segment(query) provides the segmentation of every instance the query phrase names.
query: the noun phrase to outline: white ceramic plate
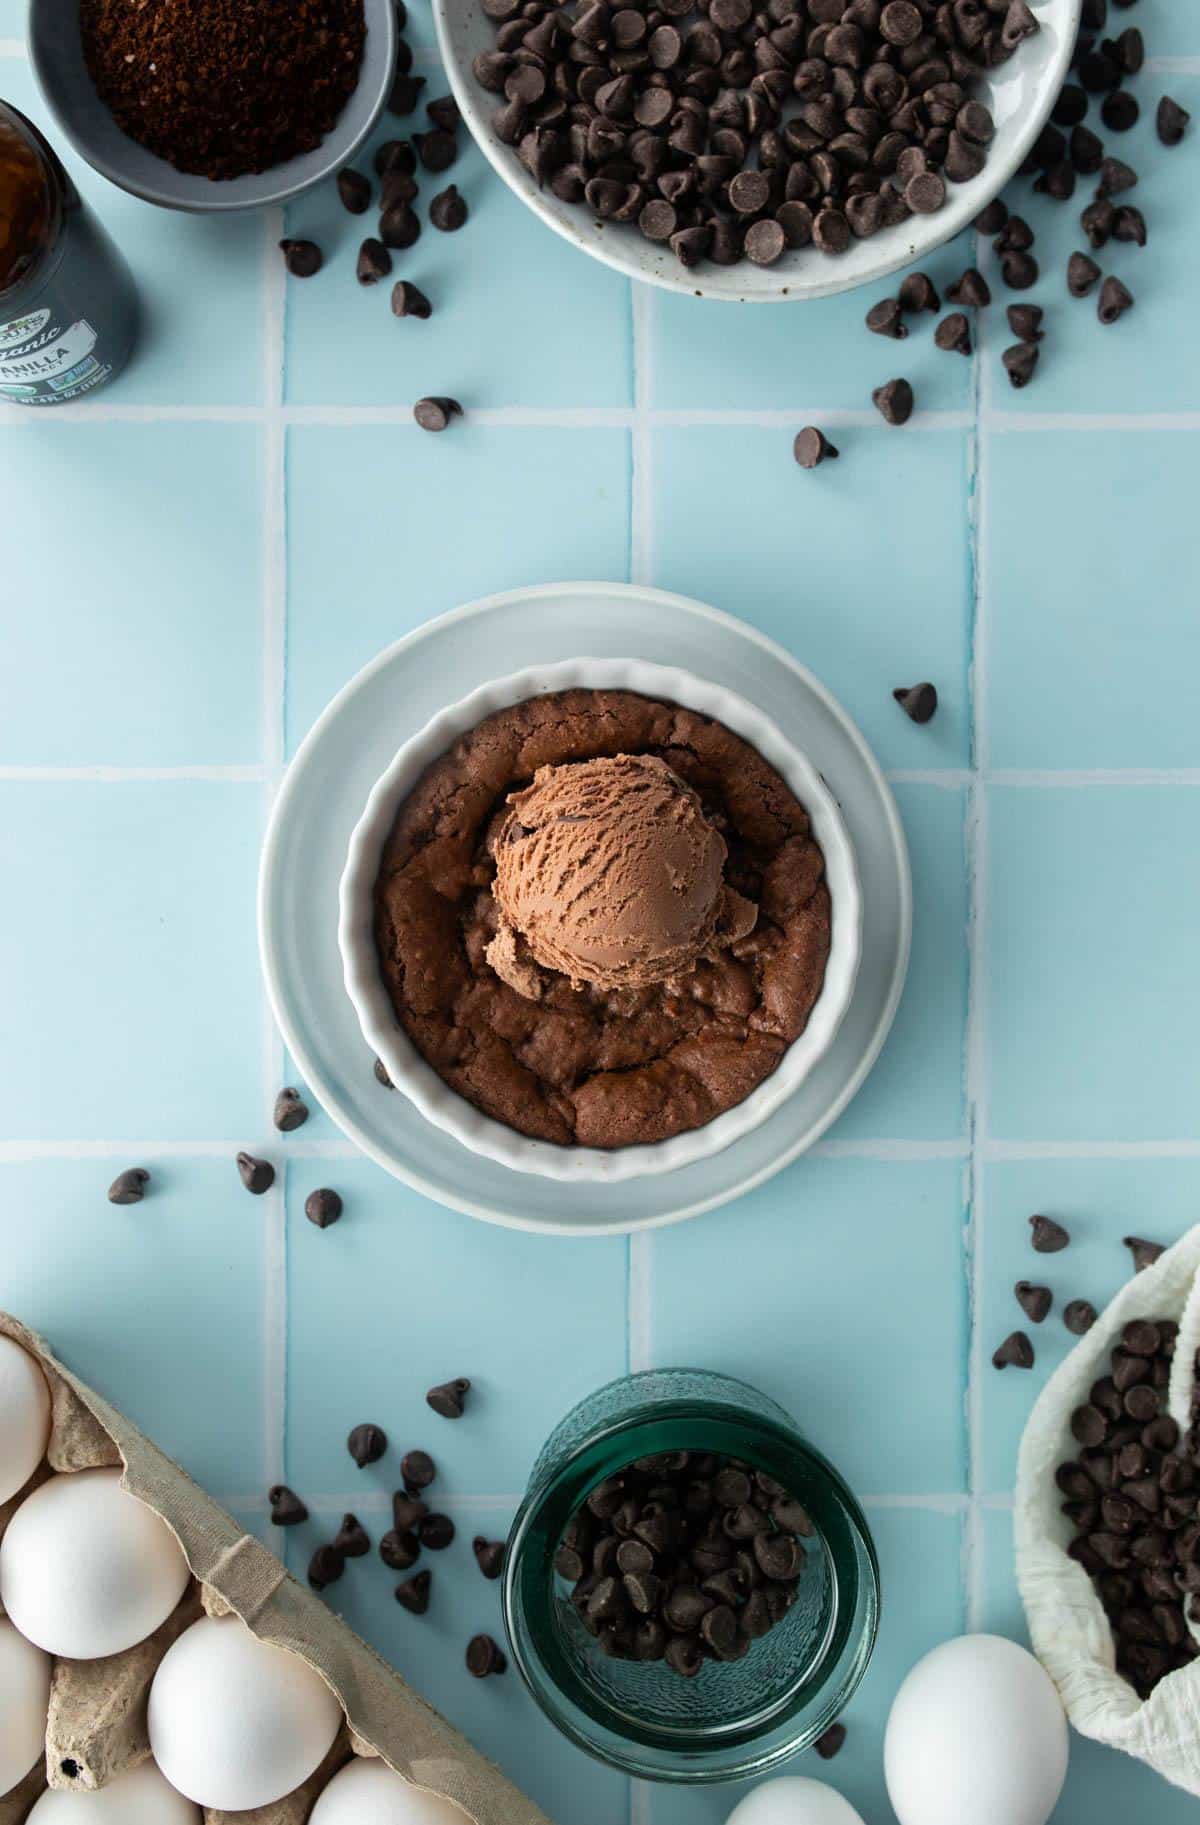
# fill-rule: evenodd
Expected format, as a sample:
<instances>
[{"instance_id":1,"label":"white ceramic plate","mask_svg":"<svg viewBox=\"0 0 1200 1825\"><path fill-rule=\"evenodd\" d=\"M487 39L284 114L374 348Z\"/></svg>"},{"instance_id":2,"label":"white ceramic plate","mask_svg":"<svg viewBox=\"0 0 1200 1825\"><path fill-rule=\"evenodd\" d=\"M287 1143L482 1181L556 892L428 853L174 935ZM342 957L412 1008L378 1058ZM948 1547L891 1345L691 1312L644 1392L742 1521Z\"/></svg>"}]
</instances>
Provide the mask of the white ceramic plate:
<instances>
[{"instance_id":1,"label":"white ceramic plate","mask_svg":"<svg viewBox=\"0 0 1200 1825\"><path fill-rule=\"evenodd\" d=\"M274 1012L304 1080L345 1133L388 1171L432 1199L509 1227L578 1235L625 1232L681 1220L741 1195L797 1157L838 1117L866 1076L892 1023L907 966L911 929L911 884L904 836L891 792L859 731L820 683L783 649L744 623L686 598L635 586L585 583L541 586L488 598L427 623L373 660L327 707L290 765L267 835L259 881L260 952ZM447 704L503 672L568 661L584 649L601 658L641 657L721 679L797 740L837 800L858 863L864 906L861 962L849 1009L833 1043L802 1086L761 1125L714 1157L672 1172L611 1187L601 1183L561 1185L484 1160L428 1122L407 1099L378 1085L343 978L338 941L338 890L349 842L371 790L400 747Z\"/></svg>"},{"instance_id":2,"label":"white ceramic plate","mask_svg":"<svg viewBox=\"0 0 1200 1825\"><path fill-rule=\"evenodd\" d=\"M832 1042L849 1005L861 951L862 908L857 866L841 815L820 774L770 719L744 698L693 673L640 660L582 658L493 679L443 711L401 749L374 788L352 837L340 894L339 940L347 987L367 1043L381 1057L396 1088L410 1097L425 1116L467 1147L502 1165L572 1183L587 1180L615 1183L648 1174L674 1171L721 1151L766 1118L803 1082ZM705 1125L656 1144L610 1150L560 1146L530 1138L483 1114L442 1080L423 1059L398 1023L380 971L375 936L374 895L382 852L401 805L425 771L488 715L536 696L575 688L627 690L679 704L719 721L751 743L781 775L808 812L824 856L833 909L832 941L823 986L806 1026L773 1073L747 1099Z\"/></svg>"},{"instance_id":3,"label":"white ceramic plate","mask_svg":"<svg viewBox=\"0 0 1200 1825\"><path fill-rule=\"evenodd\" d=\"M471 71L476 53L495 47L495 31L476 0L433 0L440 51L464 119L488 159L516 195L566 240L625 275L685 294L748 302L817 298L876 281L922 258L964 228L1016 173L1045 123L1065 77L1079 24L1081 0L1030 0L1042 29L974 91L991 109L997 128L983 172L967 184L949 186L948 202L935 216L917 217L864 241L855 241L843 257L825 257L811 248L786 252L772 268L758 268L745 261L730 269L703 263L691 271L681 267L670 250L645 240L635 225L602 224L583 206L567 204L538 187L513 150L496 140L489 121L500 99L481 90Z\"/></svg>"}]
</instances>

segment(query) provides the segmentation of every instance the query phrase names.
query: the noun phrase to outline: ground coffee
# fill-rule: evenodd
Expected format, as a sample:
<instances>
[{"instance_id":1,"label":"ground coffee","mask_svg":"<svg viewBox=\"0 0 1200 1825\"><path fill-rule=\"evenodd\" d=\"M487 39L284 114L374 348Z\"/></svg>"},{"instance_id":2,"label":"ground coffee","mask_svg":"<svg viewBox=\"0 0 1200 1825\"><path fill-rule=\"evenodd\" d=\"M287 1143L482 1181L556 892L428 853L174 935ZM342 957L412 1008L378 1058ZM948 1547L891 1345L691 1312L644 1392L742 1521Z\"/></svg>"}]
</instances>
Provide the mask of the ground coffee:
<instances>
[{"instance_id":1,"label":"ground coffee","mask_svg":"<svg viewBox=\"0 0 1200 1825\"><path fill-rule=\"evenodd\" d=\"M258 0L250 7L237 0L146 0L134 7L125 0L80 0L80 26L86 63L99 94L129 136L182 171L222 180L261 171L315 148L334 125L358 81L366 28L362 0Z\"/></svg>"}]
</instances>

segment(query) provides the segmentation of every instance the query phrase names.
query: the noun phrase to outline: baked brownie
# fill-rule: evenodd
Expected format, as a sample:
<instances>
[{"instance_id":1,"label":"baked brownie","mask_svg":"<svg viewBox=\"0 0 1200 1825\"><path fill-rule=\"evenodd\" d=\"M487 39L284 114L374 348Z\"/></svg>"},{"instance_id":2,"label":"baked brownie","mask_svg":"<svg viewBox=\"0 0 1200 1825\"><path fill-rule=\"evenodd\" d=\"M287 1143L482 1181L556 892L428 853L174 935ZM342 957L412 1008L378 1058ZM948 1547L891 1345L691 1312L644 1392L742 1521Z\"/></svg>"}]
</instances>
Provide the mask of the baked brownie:
<instances>
[{"instance_id":1,"label":"baked brownie","mask_svg":"<svg viewBox=\"0 0 1200 1825\"><path fill-rule=\"evenodd\" d=\"M760 753L724 725L687 709L629 692L579 689L531 699L486 718L429 768L402 805L384 851L375 891L375 931L381 966L398 1020L418 1050L443 1080L489 1116L537 1140L609 1149L654 1142L700 1127L745 1099L771 1073L805 1026L823 983L830 943L831 908L821 852L804 808ZM727 845L726 882L759 909L755 929L714 960L701 960L689 974L644 988L600 991L534 965L536 996L521 994L497 976L484 955L497 930L492 844L510 793L527 785L539 767L621 754L657 756L693 788Z\"/></svg>"}]
</instances>

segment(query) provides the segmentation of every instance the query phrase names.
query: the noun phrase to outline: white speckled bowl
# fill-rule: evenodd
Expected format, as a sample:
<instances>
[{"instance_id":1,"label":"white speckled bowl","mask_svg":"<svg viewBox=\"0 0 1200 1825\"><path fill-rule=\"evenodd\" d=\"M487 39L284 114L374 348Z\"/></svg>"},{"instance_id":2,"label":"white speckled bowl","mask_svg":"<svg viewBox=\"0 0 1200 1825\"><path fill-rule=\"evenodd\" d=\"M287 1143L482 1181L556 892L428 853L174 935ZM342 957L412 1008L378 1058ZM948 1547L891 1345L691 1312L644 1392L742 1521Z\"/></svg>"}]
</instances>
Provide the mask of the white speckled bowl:
<instances>
[{"instance_id":1,"label":"white speckled bowl","mask_svg":"<svg viewBox=\"0 0 1200 1825\"><path fill-rule=\"evenodd\" d=\"M854 242L844 256L830 258L808 249L787 252L774 266L763 269L744 261L730 269L703 263L691 271L681 267L670 250L647 241L634 226L600 222L583 206L564 204L548 190L540 190L513 150L496 139L489 122L499 99L481 90L471 71L475 54L494 47L495 31L476 0L433 0L440 49L463 117L487 158L516 195L548 225L575 246L622 273L683 294L749 302L816 298L875 282L925 256L967 226L1015 174L1045 124L1066 75L1079 23L1082 0L1030 0L1042 29L975 90L992 111L997 130L983 172L969 183L949 186L949 201L937 215L912 218L867 240Z\"/></svg>"},{"instance_id":2,"label":"white speckled bowl","mask_svg":"<svg viewBox=\"0 0 1200 1825\"><path fill-rule=\"evenodd\" d=\"M340 889L339 941L346 987L367 1042L384 1063L393 1082L432 1123L471 1150L512 1169L558 1180L616 1182L676 1170L718 1153L766 1120L801 1084L831 1044L849 1004L861 955L862 903L856 859L836 803L818 772L770 719L740 695L684 670L633 659L577 659L521 672L487 683L441 713L401 748L373 789L352 837ZM613 1150L564 1147L531 1139L484 1115L445 1083L422 1058L398 1024L379 967L374 934L373 894L383 849L400 806L425 770L460 738L491 713L529 698L572 688L628 690L679 704L720 721L753 745L781 775L809 813L815 837L823 850L833 910L831 949L823 986L805 1030L786 1052L777 1070L740 1104L703 1127L659 1143Z\"/></svg>"}]
</instances>

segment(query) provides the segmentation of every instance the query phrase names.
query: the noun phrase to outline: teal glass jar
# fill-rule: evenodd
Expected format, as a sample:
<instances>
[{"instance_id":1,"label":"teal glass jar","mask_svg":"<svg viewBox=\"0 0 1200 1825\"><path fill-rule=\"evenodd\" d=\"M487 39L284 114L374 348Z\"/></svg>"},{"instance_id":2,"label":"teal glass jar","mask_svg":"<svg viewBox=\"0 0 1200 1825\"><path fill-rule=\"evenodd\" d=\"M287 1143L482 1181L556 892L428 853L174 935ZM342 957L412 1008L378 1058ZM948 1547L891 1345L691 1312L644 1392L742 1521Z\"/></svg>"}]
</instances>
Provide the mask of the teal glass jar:
<instances>
[{"instance_id":1,"label":"teal glass jar","mask_svg":"<svg viewBox=\"0 0 1200 1825\"><path fill-rule=\"evenodd\" d=\"M839 1474L802 1436L792 1418L777 1404L747 1384L703 1370L667 1369L623 1377L582 1402L561 1421L539 1455L509 1539L503 1593L505 1623L514 1662L544 1713L580 1748L628 1774L651 1780L704 1783L763 1774L817 1740L845 1707L871 1657L879 1621L878 1561L862 1511ZM610 1658L585 1627L553 1562L568 1523L595 1486L641 1459L679 1450L733 1458L773 1478L806 1507L814 1529L793 1607L738 1662L706 1662L698 1676L685 1680L662 1663Z\"/></svg>"}]
</instances>

